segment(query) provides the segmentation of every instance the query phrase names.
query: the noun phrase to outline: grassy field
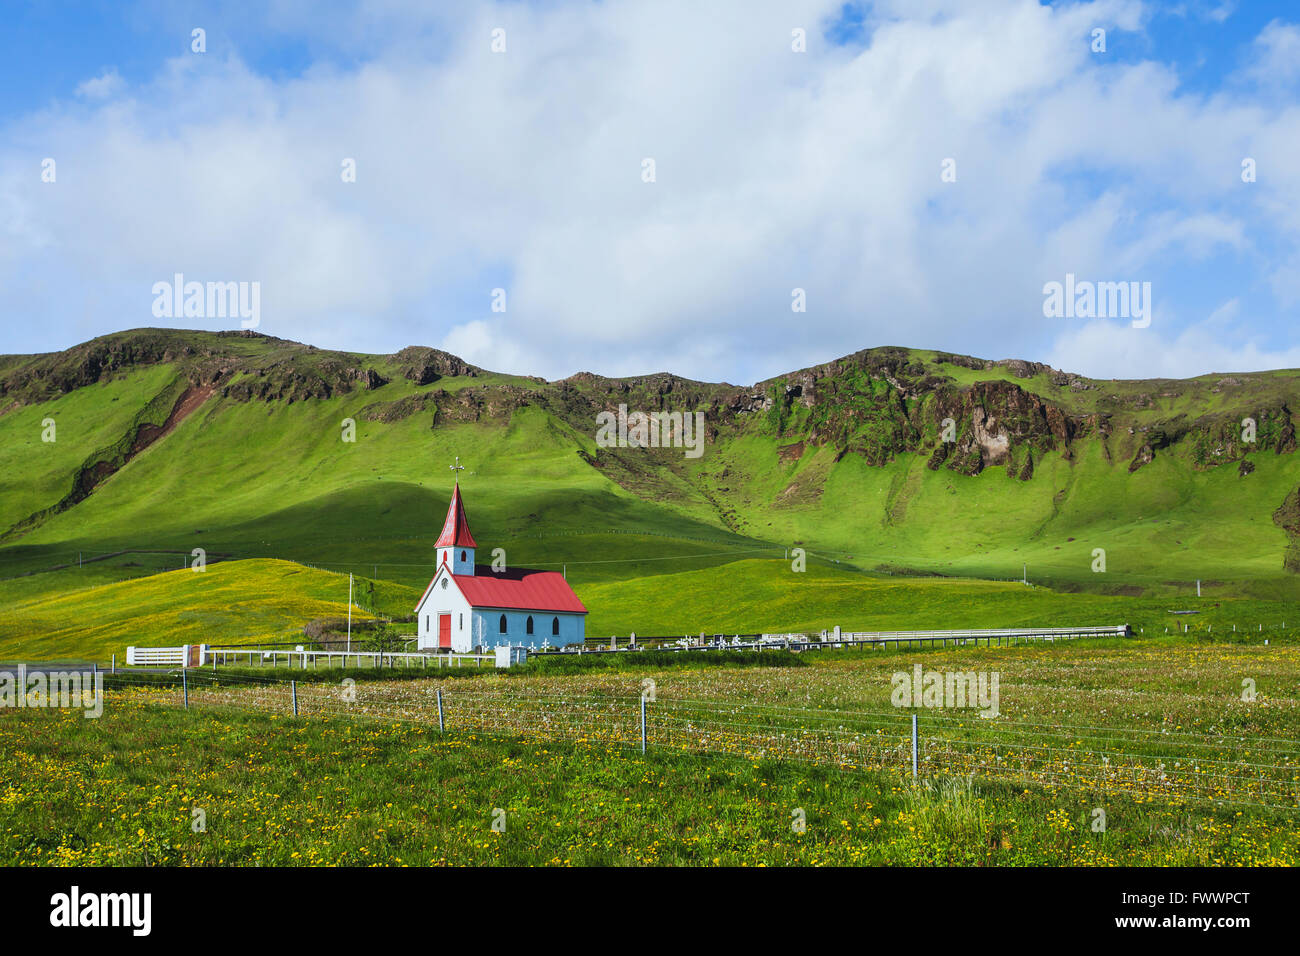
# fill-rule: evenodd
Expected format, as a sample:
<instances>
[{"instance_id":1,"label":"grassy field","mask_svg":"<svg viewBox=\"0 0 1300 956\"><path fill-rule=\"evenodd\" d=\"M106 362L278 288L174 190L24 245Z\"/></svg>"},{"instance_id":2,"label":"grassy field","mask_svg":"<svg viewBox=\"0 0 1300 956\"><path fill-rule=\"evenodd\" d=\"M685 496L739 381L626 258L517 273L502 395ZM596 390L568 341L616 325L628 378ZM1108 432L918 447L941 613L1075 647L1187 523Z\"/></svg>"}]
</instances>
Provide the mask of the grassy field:
<instances>
[{"instance_id":1,"label":"grassy field","mask_svg":"<svg viewBox=\"0 0 1300 956\"><path fill-rule=\"evenodd\" d=\"M583 582L577 572L569 579L591 611L586 625L589 644L637 633L644 637L800 631L930 629L1129 624L1142 633L1218 634L1226 639L1278 638L1300 627L1300 609L1289 603L1230 597L1166 598L1062 592L1014 583L965 579L893 577L813 560L799 573L784 558L749 558L716 566L716 554L699 569L621 580ZM0 582L0 659L77 659L107 663L114 654L123 661L127 645L228 644L302 641L304 623L347 616L347 574L267 558L211 562L205 571L158 569L194 560L187 554L168 554L126 555L108 561ZM420 588L358 574L354 583L354 620L407 617L419 598ZM394 624L394 632L412 631L412 625ZM1174 615L1172 610L1197 610L1196 615Z\"/></svg>"},{"instance_id":2,"label":"grassy field","mask_svg":"<svg viewBox=\"0 0 1300 956\"><path fill-rule=\"evenodd\" d=\"M1300 621L1291 602L1224 597L1206 588L1203 596L1128 596L1058 591L1014 582L873 575L811 561L804 572L793 572L790 561L746 559L723 567L680 572L624 582L595 583L578 589L591 610L587 633L594 639L635 630L642 635L654 635L818 631L839 625L844 630L937 629L1124 624L1174 633L1186 625L1196 630L1250 631L1294 629ZM1172 610L1196 610L1196 615L1173 615Z\"/></svg>"},{"instance_id":3,"label":"grassy field","mask_svg":"<svg viewBox=\"0 0 1300 956\"><path fill-rule=\"evenodd\" d=\"M191 710L178 710L176 694L161 687L110 690L103 717L89 721L73 711L0 711L0 744L8 767L0 798L0 859L12 864L421 864L652 865L914 864L929 865L1290 865L1300 862L1298 810L1179 797L1158 786L1122 793L1097 778L996 779L935 766L935 713L924 713L925 778L915 788L899 766L864 771L806 759L775 759L742 736L731 750L672 746L667 723L653 724L650 752L591 734L566 735L534 718L512 731L436 728L436 719L411 704L441 686L452 722L469 716L466 700L496 700L498 716L525 696L560 695L572 704L594 695L637 695L646 672L604 666L589 673L494 675L459 681L412 680L358 684L356 712L252 713L191 688ZM1193 738L1228 750L1232 734L1258 741L1297 737L1297 648L1153 639L1122 644L812 655L807 666L750 668L699 664L655 671L658 715L675 700L730 701L752 717L754 702L844 718L857 710L883 707L890 691L889 673L918 661L931 668L999 668L1006 721L1040 721L1043 744L1064 728L1089 727L1120 733L1167 728L1158 745L1170 766ZM1241 675L1253 675L1260 692L1255 706L1240 700ZM337 693L336 685L300 685L300 693ZM1093 830L1098 807L1105 811L1105 831Z\"/></svg>"}]
</instances>

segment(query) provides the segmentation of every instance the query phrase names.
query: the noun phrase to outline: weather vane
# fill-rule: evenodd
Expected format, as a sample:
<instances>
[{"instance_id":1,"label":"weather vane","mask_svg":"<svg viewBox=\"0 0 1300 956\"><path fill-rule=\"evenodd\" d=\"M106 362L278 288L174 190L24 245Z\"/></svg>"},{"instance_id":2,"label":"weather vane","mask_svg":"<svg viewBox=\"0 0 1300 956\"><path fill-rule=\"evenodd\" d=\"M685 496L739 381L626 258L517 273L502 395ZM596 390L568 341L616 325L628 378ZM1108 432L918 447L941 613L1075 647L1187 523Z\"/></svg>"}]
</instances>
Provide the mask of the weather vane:
<instances>
[{"instance_id":1,"label":"weather vane","mask_svg":"<svg viewBox=\"0 0 1300 956\"><path fill-rule=\"evenodd\" d=\"M455 472L461 470L465 470L465 466L461 466L459 463L459 456L456 456L454 465L449 466L449 469Z\"/></svg>"}]
</instances>

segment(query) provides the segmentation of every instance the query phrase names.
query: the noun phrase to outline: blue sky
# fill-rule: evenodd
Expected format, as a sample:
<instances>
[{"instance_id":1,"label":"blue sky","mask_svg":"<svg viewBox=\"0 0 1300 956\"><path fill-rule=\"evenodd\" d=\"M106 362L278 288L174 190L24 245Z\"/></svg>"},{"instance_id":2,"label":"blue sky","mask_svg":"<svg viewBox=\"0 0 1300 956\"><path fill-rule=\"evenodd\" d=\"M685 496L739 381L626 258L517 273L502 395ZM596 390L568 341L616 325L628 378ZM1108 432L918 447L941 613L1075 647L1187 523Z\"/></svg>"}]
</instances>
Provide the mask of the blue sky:
<instances>
[{"instance_id":1,"label":"blue sky","mask_svg":"<svg viewBox=\"0 0 1300 956\"><path fill-rule=\"evenodd\" d=\"M382 49L382 43L366 44L364 37L294 32L291 21L264 17L261 4L66 2L23 1L8 4L0 40L0 76L3 80L0 119L8 119L72 96L86 77L111 67L130 83L147 82L163 61L188 49L188 27L204 22L237 49L242 59L260 72L279 79L300 75L317 62L353 67ZM1296 5L1286 0L1259 0L1247 3L1204 1L1151 5L1151 22L1145 34L1119 34L1111 48L1116 59L1129 62L1153 58L1177 68L1185 89L1211 93L1250 56L1250 43L1270 21L1296 19ZM868 44L874 19L869 3L845 3L822 26L822 34L832 43L852 47ZM334 13L356 11L357 4L323 2L317 5L319 20L328 20ZM1212 17L1219 10L1226 19Z\"/></svg>"},{"instance_id":2,"label":"blue sky","mask_svg":"<svg viewBox=\"0 0 1300 956\"><path fill-rule=\"evenodd\" d=\"M237 328L227 317L157 318L151 288L179 271L194 280L261 284L260 331L328 347L385 353L413 343L444 347L486 367L556 377L587 369L613 375L660 371L744 383L874 345L897 344L1038 360L1101 377L1175 376L1300 364L1300 7L1279 2L1101 0L1043 4L1028 0L835 2L491 3L169 3L10 3L0 36L0 352L60 349L99 334L143 325ZM1095 282L1151 283L1151 325L1136 329L1125 315L1061 319L1043 315L1043 286L1069 274ZM792 290L804 289L808 311L791 313ZM491 311L493 289L506 289L507 311ZM191 51L193 28L206 30L206 51ZM1106 29L1105 52L1089 49L1095 28ZM1257 163L1257 181L1241 181L1244 159ZM792 30L806 31L806 51L792 49ZM339 178L346 160L356 161L356 182ZM493 51L493 30L505 30L506 50ZM43 161L56 162L55 181L42 180Z\"/></svg>"}]
</instances>

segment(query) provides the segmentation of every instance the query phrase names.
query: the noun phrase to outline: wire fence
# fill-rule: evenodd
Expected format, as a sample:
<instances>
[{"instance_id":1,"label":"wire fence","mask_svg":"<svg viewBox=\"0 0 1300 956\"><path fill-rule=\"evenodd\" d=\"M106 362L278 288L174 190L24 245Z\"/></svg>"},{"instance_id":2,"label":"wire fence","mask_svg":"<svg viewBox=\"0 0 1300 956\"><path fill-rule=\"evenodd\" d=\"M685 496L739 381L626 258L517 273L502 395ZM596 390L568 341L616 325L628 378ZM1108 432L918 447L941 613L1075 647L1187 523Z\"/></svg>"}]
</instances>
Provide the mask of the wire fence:
<instances>
[{"instance_id":1,"label":"wire fence","mask_svg":"<svg viewBox=\"0 0 1300 956\"><path fill-rule=\"evenodd\" d=\"M935 710L822 710L732 701L540 691L521 685L478 690L434 680L325 683L189 671L176 675L125 673L105 676L107 690L164 706L249 711L301 717L337 717L410 722L448 732L537 740L566 741L821 764L848 770L876 771L907 778L968 777L1008 783L1128 795L1138 800L1221 803L1284 810L1300 809L1300 742L1284 738L1127 727L1070 725Z\"/></svg>"}]
</instances>

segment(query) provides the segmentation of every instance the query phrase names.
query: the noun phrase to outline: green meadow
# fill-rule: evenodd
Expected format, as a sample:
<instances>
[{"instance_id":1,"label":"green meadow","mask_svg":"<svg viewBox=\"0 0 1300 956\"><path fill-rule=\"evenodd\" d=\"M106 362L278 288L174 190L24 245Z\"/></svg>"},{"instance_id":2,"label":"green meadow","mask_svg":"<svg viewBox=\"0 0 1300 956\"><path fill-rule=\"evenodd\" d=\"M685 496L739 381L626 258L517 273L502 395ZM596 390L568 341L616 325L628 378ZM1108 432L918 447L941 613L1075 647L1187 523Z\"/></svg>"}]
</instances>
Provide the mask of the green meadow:
<instances>
[{"instance_id":1,"label":"green meadow","mask_svg":"<svg viewBox=\"0 0 1300 956\"><path fill-rule=\"evenodd\" d=\"M180 709L179 687L110 681L102 717L88 721L76 709L0 711L0 742L9 772L0 794L0 860L11 865L924 865L1215 866L1295 865L1300 859L1296 809L1251 796L1255 763L1289 763L1268 773L1295 775L1297 645L1241 646L1218 642L1142 638L1129 643L805 655L801 666L761 666L720 658L671 666L605 657L596 665L435 679L423 676L357 683L357 714L343 713L337 676L302 673L298 685L304 715L292 717L285 685L229 686L207 691L191 680L189 710ZM848 723L888 707L891 673L916 661L933 668L996 666L1002 673L1006 727L1038 752L1060 747L1074 774L1067 780L1055 762L1025 774L963 773L936 735L942 723L960 740L985 722L921 712L923 775L914 784L901 758L874 770L772 755L772 740L752 737L746 723L771 710ZM630 737L607 737L605 717L567 733L521 701L623 699L628 717L647 673L658 684L645 755ZM1103 781L1101 755L1120 763L1129 747L1154 751L1170 769L1213 758L1228 760L1220 797L1187 799L1154 770L1137 789L1123 776ZM678 734L662 715L704 699L730 705L736 719L704 741ZM432 686L442 688L450 725L441 733L428 705ZM1240 700L1241 674L1258 678L1259 701Z\"/></svg>"}]
</instances>

